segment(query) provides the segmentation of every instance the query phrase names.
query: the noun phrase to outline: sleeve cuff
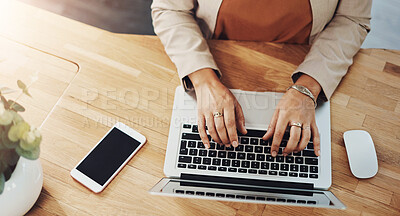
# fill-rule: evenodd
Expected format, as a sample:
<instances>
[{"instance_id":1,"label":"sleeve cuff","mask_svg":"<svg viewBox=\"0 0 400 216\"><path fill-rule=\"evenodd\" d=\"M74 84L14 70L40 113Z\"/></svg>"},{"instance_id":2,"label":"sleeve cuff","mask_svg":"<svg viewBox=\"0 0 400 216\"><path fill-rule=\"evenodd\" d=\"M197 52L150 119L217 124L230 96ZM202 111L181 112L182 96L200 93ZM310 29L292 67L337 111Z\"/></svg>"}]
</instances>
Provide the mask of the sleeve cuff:
<instances>
[{"instance_id":1,"label":"sleeve cuff","mask_svg":"<svg viewBox=\"0 0 400 216\"><path fill-rule=\"evenodd\" d=\"M181 79L182 85L184 87L185 91L190 91L194 90L194 89L193 85L190 79L187 74L187 76L186 76ZM214 68L210 68L213 69L219 79L222 77L222 74L218 69ZM198 70L202 69L204 68L201 68ZM208 67L203 67L206 68ZM194 70L193 72L195 72Z\"/></svg>"},{"instance_id":2,"label":"sleeve cuff","mask_svg":"<svg viewBox=\"0 0 400 216\"><path fill-rule=\"evenodd\" d=\"M322 84L325 83L319 79L318 80L318 76L316 76L311 73L304 72L302 71L296 70L291 76L293 83L295 83L301 75L306 74L313 78L319 83L321 87L321 91L316 99L318 101L324 101L324 102L328 101L328 100L333 92L329 94L328 93L329 97L327 97L326 90L327 89L326 85Z\"/></svg>"}]
</instances>

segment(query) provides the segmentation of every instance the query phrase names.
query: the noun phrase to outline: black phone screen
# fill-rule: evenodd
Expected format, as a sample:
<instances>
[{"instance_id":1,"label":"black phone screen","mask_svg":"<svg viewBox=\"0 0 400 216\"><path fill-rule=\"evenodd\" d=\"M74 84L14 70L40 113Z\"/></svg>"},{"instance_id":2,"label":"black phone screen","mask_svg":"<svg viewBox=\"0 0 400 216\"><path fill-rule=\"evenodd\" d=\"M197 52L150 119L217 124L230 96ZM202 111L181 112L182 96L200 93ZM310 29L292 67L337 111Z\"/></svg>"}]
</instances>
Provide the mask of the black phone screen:
<instances>
[{"instance_id":1,"label":"black phone screen","mask_svg":"<svg viewBox=\"0 0 400 216\"><path fill-rule=\"evenodd\" d=\"M139 146L140 142L129 136L115 127L109 133L91 152L77 167L76 169L83 173L90 178L99 184L103 186L107 181L114 173L124 162Z\"/></svg>"}]
</instances>

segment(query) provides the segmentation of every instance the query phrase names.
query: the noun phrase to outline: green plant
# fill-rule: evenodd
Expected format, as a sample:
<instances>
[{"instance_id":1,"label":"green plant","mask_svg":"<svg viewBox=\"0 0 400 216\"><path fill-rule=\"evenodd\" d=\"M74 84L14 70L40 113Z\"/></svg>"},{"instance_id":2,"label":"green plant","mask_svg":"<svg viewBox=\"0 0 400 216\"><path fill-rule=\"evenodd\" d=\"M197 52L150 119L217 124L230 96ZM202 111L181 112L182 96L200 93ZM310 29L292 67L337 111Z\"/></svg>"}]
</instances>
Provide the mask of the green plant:
<instances>
[{"instance_id":1,"label":"green plant","mask_svg":"<svg viewBox=\"0 0 400 216\"><path fill-rule=\"evenodd\" d=\"M34 160L39 157L40 149L40 144L42 137L38 129L30 126L22 117L18 112L23 112L26 110L23 106L16 102L23 94L27 95L31 97L30 93L28 91L29 86L25 85L22 81L18 80L17 82L18 86L21 90L21 92L15 100L7 100L4 95L11 92L9 88L5 87L0 87L0 95L1 99L0 104L0 194L2 194L6 182L11 176L20 157L21 156L28 159Z\"/></svg>"}]
</instances>

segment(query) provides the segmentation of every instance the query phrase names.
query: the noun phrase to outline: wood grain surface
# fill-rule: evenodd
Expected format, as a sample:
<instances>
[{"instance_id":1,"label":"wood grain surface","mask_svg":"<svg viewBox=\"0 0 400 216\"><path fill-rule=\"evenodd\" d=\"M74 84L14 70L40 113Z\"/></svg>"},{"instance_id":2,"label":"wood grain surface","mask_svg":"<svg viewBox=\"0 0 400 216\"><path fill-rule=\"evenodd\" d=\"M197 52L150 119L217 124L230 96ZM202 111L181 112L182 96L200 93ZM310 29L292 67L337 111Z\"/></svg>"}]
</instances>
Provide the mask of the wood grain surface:
<instances>
[{"instance_id":1,"label":"wood grain surface","mask_svg":"<svg viewBox=\"0 0 400 216\"><path fill-rule=\"evenodd\" d=\"M174 90L180 83L174 68L157 37L114 34L20 3L13 2L7 5L7 10L0 14L0 42L14 40L20 45L9 48L18 50L18 46L26 46L18 53L31 53L35 58L43 54L34 54L33 48L70 61L67 65L59 63L58 68L46 73L59 83L51 81L44 90L32 92L37 104L47 104L38 114L44 116L53 109L41 128L44 137L41 147L41 160L44 170L44 184L41 196L28 215L264 215L311 215L400 215L400 52L388 50L361 50L355 58L353 65L338 87L331 100L332 152L332 186L330 190L347 206L347 210L335 210L301 207L291 207L164 197L150 195L147 191L163 177L163 168ZM250 42L224 41L208 41L212 52L223 73L223 81L228 87L246 90L283 92L291 83L290 74L303 59L309 47L305 46ZM147 143L101 194L94 194L71 178L68 173L117 120L127 124L147 137ZM370 132L374 140L379 162L379 173L371 179L357 180L350 172L342 136L345 130L362 129ZM72 81L76 68L71 62L79 65L79 71ZM40 117L34 122L39 124L46 118ZM33 63L26 70L37 67ZM61 100L55 104L57 95ZM6 78L11 80L20 76ZM51 61L51 57L42 60Z\"/></svg>"}]
</instances>

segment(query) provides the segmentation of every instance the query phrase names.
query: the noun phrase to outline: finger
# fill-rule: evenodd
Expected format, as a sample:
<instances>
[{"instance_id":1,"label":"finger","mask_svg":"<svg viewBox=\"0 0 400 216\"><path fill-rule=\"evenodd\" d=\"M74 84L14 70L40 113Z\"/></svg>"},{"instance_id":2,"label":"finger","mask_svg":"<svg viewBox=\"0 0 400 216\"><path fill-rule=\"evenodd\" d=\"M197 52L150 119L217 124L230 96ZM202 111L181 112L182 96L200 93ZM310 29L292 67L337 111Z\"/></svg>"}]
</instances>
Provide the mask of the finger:
<instances>
[{"instance_id":1,"label":"finger","mask_svg":"<svg viewBox=\"0 0 400 216\"><path fill-rule=\"evenodd\" d=\"M287 126L288 125L288 121L286 119L282 118L278 118L274 131L274 132L271 149L271 154L274 158L276 156L279 150L279 145L280 147L281 142Z\"/></svg>"},{"instance_id":2,"label":"finger","mask_svg":"<svg viewBox=\"0 0 400 216\"><path fill-rule=\"evenodd\" d=\"M247 134L247 131L245 127L245 120L244 116L243 111L239 103L237 103L236 107L235 105L236 122L236 126L240 133L243 134Z\"/></svg>"},{"instance_id":3,"label":"finger","mask_svg":"<svg viewBox=\"0 0 400 216\"><path fill-rule=\"evenodd\" d=\"M315 155L320 156L320 137L318 129L316 124L315 122L311 124L311 130L313 138L314 149Z\"/></svg>"},{"instance_id":4,"label":"finger","mask_svg":"<svg viewBox=\"0 0 400 216\"><path fill-rule=\"evenodd\" d=\"M209 133L214 141L218 143L222 143L221 139L219 137L215 127L214 118L212 114L210 114L206 116L206 122L207 128L209 132Z\"/></svg>"},{"instance_id":5,"label":"finger","mask_svg":"<svg viewBox=\"0 0 400 216\"><path fill-rule=\"evenodd\" d=\"M221 140L223 142L219 144L230 144L230 142L227 134L225 125L224 120L225 117L223 116L219 116L221 117L216 117L214 118L215 126L216 129L219 137Z\"/></svg>"},{"instance_id":6,"label":"finger","mask_svg":"<svg viewBox=\"0 0 400 216\"><path fill-rule=\"evenodd\" d=\"M203 143L207 149L208 147L209 149L210 145L209 140L206 132L205 125L206 127L205 119L204 115L200 114L199 113L198 122L198 126L199 134Z\"/></svg>"},{"instance_id":7,"label":"finger","mask_svg":"<svg viewBox=\"0 0 400 216\"><path fill-rule=\"evenodd\" d=\"M284 156L286 156L292 152L293 150L297 148L300 139L301 131L301 127L291 126L290 131L290 136L287 145L284 150L283 152Z\"/></svg>"},{"instance_id":8,"label":"finger","mask_svg":"<svg viewBox=\"0 0 400 216\"><path fill-rule=\"evenodd\" d=\"M235 112L234 107L229 107L224 109L224 121L228 135L230 143L231 144L235 147L239 146L238 145L238 137L236 127Z\"/></svg>"},{"instance_id":9,"label":"finger","mask_svg":"<svg viewBox=\"0 0 400 216\"><path fill-rule=\"evenodd\" d=\"M274 133L276 125L278 119L279 111L277 108L274 112L273 116L271 120L266 133L262 138L264 140L266 140L271 139Z\"/></svg>"},{"instance_id":10,"label":"finger","mask_svg":"<svg viewBox=\"0 0 400 216\"><path fill-rule=\"evenodd\" d=\"M310 126L308 124L303 126L301 135L301 139L299 144L295 150L296 151L300 151L304 150L310 140L311 134Z\"/></svg>"}]
</instances>

